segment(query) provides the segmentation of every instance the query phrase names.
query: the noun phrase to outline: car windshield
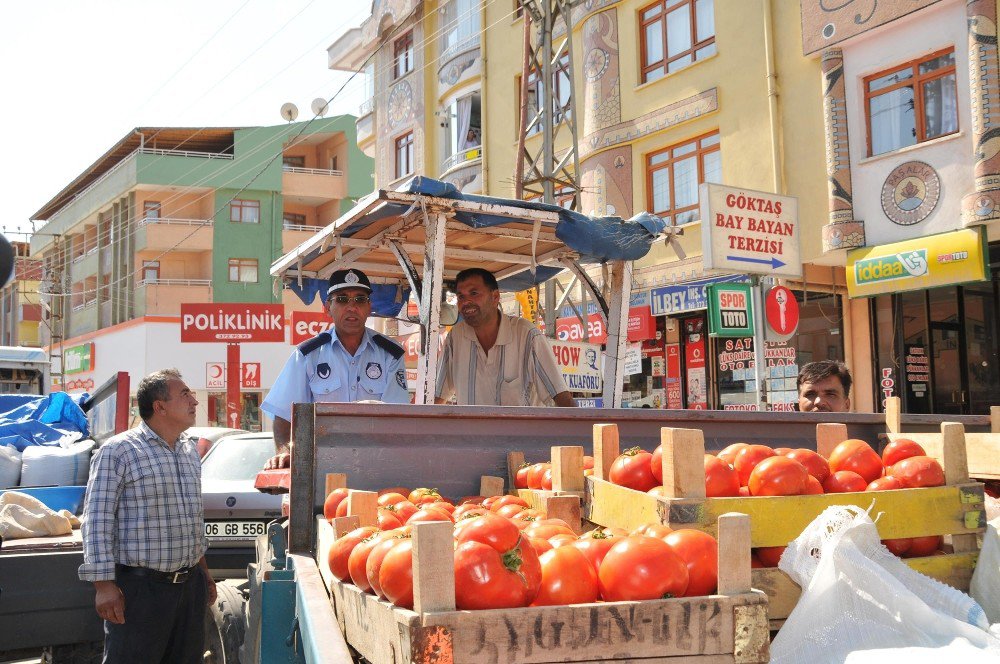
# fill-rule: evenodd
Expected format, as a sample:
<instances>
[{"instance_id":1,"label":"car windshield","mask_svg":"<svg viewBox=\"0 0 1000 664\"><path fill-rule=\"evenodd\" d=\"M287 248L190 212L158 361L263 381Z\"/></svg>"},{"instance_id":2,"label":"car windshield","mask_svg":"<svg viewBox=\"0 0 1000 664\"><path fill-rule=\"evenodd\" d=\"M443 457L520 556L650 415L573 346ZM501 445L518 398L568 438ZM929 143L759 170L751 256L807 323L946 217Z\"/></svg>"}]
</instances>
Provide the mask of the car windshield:
<instances>
[{"instance_id":1,"label":"car windshield","mask_svg":"<svg viewBox=\"0 0 1000 664\"><path fill-rule=\"evenodd\" d=\"M220 440L214 445L211 451L204 459L202 465L203 480L254 480L258 472L262 470L266 462L275 453L273 439L269 437L227 437Z\"/></svg>"}]
</instances>

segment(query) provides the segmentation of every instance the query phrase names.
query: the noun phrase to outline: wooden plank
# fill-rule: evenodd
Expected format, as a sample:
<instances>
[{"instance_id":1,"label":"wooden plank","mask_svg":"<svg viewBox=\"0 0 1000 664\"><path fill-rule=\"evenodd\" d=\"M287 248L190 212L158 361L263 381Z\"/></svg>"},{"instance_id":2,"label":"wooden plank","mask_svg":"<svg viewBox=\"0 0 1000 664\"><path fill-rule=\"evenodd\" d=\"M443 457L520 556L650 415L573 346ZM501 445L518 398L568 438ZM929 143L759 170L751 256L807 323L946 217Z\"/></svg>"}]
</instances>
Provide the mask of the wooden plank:
<instances>
[{"instance_id":1,"label":"wooden plank","mask_svg":"<svg viewBox=\"0 0 1000 664\"><path fill-rule=\"evenodd\" d=\"M338 620L342 622L345 637L349 645L370 662L410 662L411 641L414 629L419 629L417 614L397 608L390 604L364 592L352 584L337 582L331 595Z\"/></svg>"},{"instance_id":2,"label":"wooden plank","mask_svg":"<svg viewBox=\"0 0 1000 664\"><path fill-rule=\"evenodd\" d=\"M991 406L990 413L990 429L991 433L1000 433L1000 406Z\"/></svg>"},{"instance_id":3,"label":"wooden plank","mask_svg":"<svg viewBox=\"0 0 1000 664\"><path fill-rule=\"evenodd\" d=\"M350 516L357 516L361 526L377 526L377 492L369 491L349 490L347 499L347 514Z\"/></svg>"},{"instance_id":4,"label":"wooden plank","mask_svg":"<svg viewBox=\"0 0 1000 664\"><path fill-rule=\"evenodd\" d=\"M900 433L901 429L901 399L898 397L890 397L885 400L885 408L886 428L889 433Z\"/></svg>"},{"instance_id":5,"label":"wooden plank","mask_svg":"<svg viewBox=\"0 0 1000 664\"><path fill-rule=\"evenodd\" d=\"M334 539L338 539L350 532L360 527L360 521L358 516L354 515L350 515L345 517L337 517L331 520L330 524L333 532Z\"/></svg>"},{"instance_id":6,"label":"wooden plank","mask_svg":"<svg viewBox=\"0 0 1000 664\"><path fill-rule=\"evenodd\" d=\"M512 451L507 453L508 483L511 493L516 493L516 476L517 472L525 463L525 457L523 452L517 451Z\"/></svg>"},{"instance_id":7,"label":"wooden plank","mask_svg":"<svg viewBox=\"0 0 1000 664\"><path fill-rule=\"evenodd\" d=\"M675 498L704 498L706 494L704 465L705 449L703 433L696 429L662 428L661 433L663 484L666 495Z\"/></svg>"},{"instance_id":8,"label":"wooden plank","mask_svg":"<svg viewBox=\"0 0 1000 664\"><path fill-rule=\"evenodd\" d=\"M289 554L289 561L296 575L296 615L307 644L307 654L314 657L321 654L323 662L331 664L350 664L353 660L344 637L340 630L330 628L336 619L328 597L322 586L316 563L311 557L293 554Z\"/></svg>"},{"instance_id":9,"label":"wooden plank","mask_svg":"<svg viewBox=\"0 0 1000 664\"><path fill-rule=\"evenodd\" d=\"M978 552L964 552L916 558L903 560L907 565L917 571L965 592L968 592L972 576L978 557Z\"/></svg>"},{"instance_id":10,"label":"wooden plank","mask_svg":"<svg viewBox=\"0 0 1000 664\"><path fill-rule=\"evenodd\" d=\"M768 596L768 619L773 621L786 619L794 608L801 594L801 589L789 575L777 568L758 568L751 571L752 587L763 592Z\"/></svg>"},{"instance_id":11,"label":"wooden plank","mask_svg":"<svg viewBox=\"0 0 1000 664\"><path fill-rule=\"evenodd\" d=\"M498 496L503 495L505 486L504 479L500 477L490 476L485 475L481 477L480 484L480 495L485 497Z\"/></svg>"},{"instance_id":12,"label":"wooden plank","mask_svg":"<svg viewBox=\"0 0 1000 664\"><path fill-rule=\"evenodd\" d=\"M595 424L593 428L593 450L595 463L593 476L603 480L607 480L610 467L619 455L619 438L617 424Z\"/></svg>"},{"instance_id":13,"label":"wooden plank","mask_svg":"<svg viewBox=\"0 0 1000 664\"><path fill-rule=\"evenodd\" d=\"M419 614L428 612L455 611L454 525L449 522L426 522L414 524L413 531L412 569L414 596L414 611Z\"/></svg>"},{"instance_id":14,"label":"wooden plank","mask_svg":"<svg viewBox=\"0 0 1000 664\"><path fill-rule=\"evenodd\" d=\"M729 597L717 596L631 602L611 602L599 604L423 614L423 626L437 626L449 629L453 638L454 661L528 663L563 661L606 661L652 657L707 655L732 655L735 648L735 606L766 606L764 594L754 593ZM743 661L766 662L768 657L764 656Z\"/></svg>"},{"instance_id":15,"label":"wooden plank","mask_svg":"<svg viewBox=\"0 0 1000 664\"><path fill-rule=\"evenodd\" d=\"M717 523L718 531L718 595L737 595L751 592L751 534L750 519L747 515L738 513L728 513L720 516Z\"/></svg>"},{"instance_id":16,"label":"wooden plank","mask_svg":"<svg viewBox=\"0 0 1000 664\"><path fill-rule=\"evenodd\" d=\"M654 523L661 523L667 507L666 502L660 501L654 496L613 484L604 480L599 479L595 476L586 477L586 490L583 507L583 518L602 526L616 526L630 531L639 526Z\"/></svg>"},{"instance_id":17,"label":"wooden plank","mask_svg":"<svg viewBox=\"0 0 1000 664\"><path fill-rule=\"evenodd\" d=\"M347 475L343 473L327 473L325 477L325 491L324 496L328 496L336 489L347 488Z\"/></svg>"},{"instance_id":18,"label":"wooden plank","mask_svg":"<svg viewBox=\"0 0 1000 664\"><path fill-rule=\"evenodd\" d=\"M582 525L581 518L582 512L580 496L570 495L554 495L548 497L544 502L546 514L548 518L556 518L561 519L567 523L578 535L582 533Z\"/></svg>"},{"instance_id":19,"label":"wooden plank","mask_svg":"<svg viewBox=\"0 0 1000 664\"><path fill-rule=\"evenodd\" d=\"M580 446L552 446L551 451L552 473L552 489L557 492L566 491L583 492L583 465L584 449Z\"/></svg>"},{"instance_id":20,"label":"wooden plank","mask_svg":"<svg viewBox=\"0 0 1000 664\"><path fill-rule=\"evenodd\" d=\"M969 482L968 463L966 453L966 446L963 424L951 422L945 422L941 424L942 446L942 465L947 486Z\"/></svg>"},{"instance_id":21,"label":"wooden plank","mask_svg":"<svg viewBox=\"0 0 1000 664\"><path fill-rule=\"evenodd\" d=\"M315 547L315 558L319 573L328 593L331 591L335 578L330 571L328 561L329 550L336 538L335 532L331 524L321 515L316 516L316 525L317 539Z\"/></svg>"},{"instance_id":22,"label":"wooden plank","mask_svg":"<svg viewBox=\"0 0 1000 664\"><path fill-rule=\"evenodd\" d=\"M849 438L846 425L839 423L821 423L816 426L817 444L817 452L826 458L829 458L835 447Z\"/></svg>"},{"instance_id":23,"label":"wooden plank","mask_svg":"<svg viewBox=\"0 0 1000 664\"><path fill-rule=\"evenodd\" d=\"M288 548L292 553L312 553L309 548L315 543L314 522L314 507L317 503L314 484L316 458L315 423L315 404L293 404L292 413L292 439L290 443L291 455L290 467L291 475Z\"/></svg>"}]
</instances>

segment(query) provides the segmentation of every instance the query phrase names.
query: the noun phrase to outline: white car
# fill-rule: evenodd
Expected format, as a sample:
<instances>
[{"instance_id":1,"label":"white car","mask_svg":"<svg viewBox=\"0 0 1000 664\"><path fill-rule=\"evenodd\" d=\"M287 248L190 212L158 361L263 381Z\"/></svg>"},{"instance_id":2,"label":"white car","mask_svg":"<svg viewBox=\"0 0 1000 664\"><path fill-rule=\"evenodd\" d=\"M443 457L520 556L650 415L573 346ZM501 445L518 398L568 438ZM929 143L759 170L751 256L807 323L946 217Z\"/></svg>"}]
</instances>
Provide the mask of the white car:
<instances>
[{"instance_id":1,"label":"white car","mask_svg":"<svg viewBox=\"0 0 1000 664\"><path fill-rule=\"evenodd\" d=\"M205 531L210 543L206 558L214 578L246 578L246 566L256 559L256 537L266 532L267 524L281 517L281 495L263 493L254 488L255 478L266 462L275 452L272 432L228 435L219 439L204 458L202 464L202 490L205 514Z\"/></svg>"}]
</instances>

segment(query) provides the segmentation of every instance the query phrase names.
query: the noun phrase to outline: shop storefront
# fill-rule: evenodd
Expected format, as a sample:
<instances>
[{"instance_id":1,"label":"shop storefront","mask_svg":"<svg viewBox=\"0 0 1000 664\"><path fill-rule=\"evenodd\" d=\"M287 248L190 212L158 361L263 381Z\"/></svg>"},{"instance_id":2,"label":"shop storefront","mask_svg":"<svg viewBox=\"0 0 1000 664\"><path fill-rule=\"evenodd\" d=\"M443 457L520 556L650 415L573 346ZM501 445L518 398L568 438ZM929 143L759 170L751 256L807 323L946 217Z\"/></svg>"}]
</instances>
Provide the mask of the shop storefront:
<instances>
[{"instance_id":1,"label":"shop storefront","mask_svg":"<svg viewBox=\"0 0 1000 664\"><path fill-rule=\"evenodd\" d=\"M848 283L853 295L870 297L876 400L879 410L886 396L901 396L904 413L988 414L990 406L1000 404L1000 358L998 352L1000 285L990 268L1000 267L1000 243L986 247L979 230L967 229L851 253L848 263Z\"/></svg>"}]
</instances>

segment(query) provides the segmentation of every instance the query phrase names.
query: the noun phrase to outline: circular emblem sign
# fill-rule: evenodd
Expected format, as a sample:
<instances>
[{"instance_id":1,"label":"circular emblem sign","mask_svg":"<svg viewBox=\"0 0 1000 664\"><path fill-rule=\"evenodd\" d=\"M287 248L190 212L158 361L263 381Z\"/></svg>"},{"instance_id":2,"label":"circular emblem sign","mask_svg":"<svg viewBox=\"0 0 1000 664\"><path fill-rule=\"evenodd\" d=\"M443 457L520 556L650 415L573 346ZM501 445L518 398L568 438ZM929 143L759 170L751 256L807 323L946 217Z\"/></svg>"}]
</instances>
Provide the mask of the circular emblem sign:
<instances>
[{"instance_id":1,"label":"circular emblem sign","mask_svg":"<svg viewBox=\"0 0 1000 664\"><path fill-rule=\"evenodd\" d=\"M799 320L799 307L793 293L787 288L783 286L775 286L767 292L765 300L765 314L768 327L779 337L789 337L795 333Z\"/></svg>"},{"instance_id":2,"label":"circular emblem sign","mask_svg":"<svg viewBox=\"0 0 1000 664\"><path fill-rule=\"evenodd\" d=\"M923 162L911 161L899 165L890 172L882 188L881 201L884 212L891 221L900 225L910 225L918 223L930 215L938 203L940 195L940 180L934 168Z\"/></svg>"}]
</instances>

